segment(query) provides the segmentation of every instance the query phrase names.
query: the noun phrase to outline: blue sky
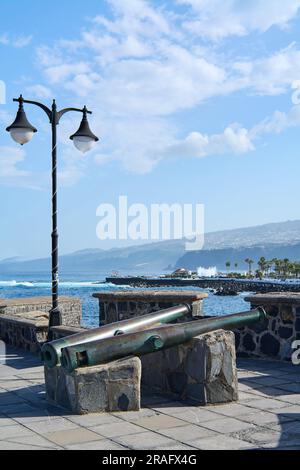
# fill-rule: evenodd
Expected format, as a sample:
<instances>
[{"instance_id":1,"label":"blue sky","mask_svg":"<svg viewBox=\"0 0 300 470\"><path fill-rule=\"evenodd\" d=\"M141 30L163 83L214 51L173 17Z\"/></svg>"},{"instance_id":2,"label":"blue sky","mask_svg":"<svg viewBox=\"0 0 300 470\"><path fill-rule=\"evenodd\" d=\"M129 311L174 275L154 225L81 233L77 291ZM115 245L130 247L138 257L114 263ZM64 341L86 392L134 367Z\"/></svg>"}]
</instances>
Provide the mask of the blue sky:
<instances>
[{"instance_id":1,"label":"blue sky","mask_svg":"<svg viewBox=\"0 0 300 470\"><path fill-rule=\"evenodd\" d=\"M60 107L88 105L93 111L91 127L101 139L94 151L84 155L78 153L68 138L78 127L79 115L67 115L59 126L59 225L61 254L91 247L107 248L122 245L119 241L99 241L96 236L96 207L102 203L117 203L118 195L127 195L130 203L205 203L205 230L211 231L299 218L300 118L297 90L300 85L300 0L202 0L154 1L132 0L39 1L21 2L16 0L0 2L0 79L7 84L7 103L0 105L0 221L0 259L13 256L36 257L48 255L50 244L50 128L41 110L26 106L27 117L39 131L28 145L21 148L12 141L5 128L14 118L16 107L11 100L22 92L25 98L41 100L49 104L55 96Z\"/></svg>"}]
</instances>

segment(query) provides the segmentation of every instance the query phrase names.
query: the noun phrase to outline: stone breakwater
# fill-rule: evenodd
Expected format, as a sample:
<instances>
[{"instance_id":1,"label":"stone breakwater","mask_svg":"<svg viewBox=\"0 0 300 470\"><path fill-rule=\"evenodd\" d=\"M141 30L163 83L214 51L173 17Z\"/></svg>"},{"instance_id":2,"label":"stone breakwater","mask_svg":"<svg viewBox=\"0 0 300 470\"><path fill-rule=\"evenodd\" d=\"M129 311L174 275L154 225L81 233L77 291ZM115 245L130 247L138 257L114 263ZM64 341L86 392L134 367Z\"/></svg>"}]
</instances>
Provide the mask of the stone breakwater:
<instances>
[{"instance_id":1,"label":"stone breakwater","mask_svg":"<svg viewBox=\"0 0 300 470\"><path fill-rule=\"evenodd\" d=\"M254 280L224 279L213 279L209 278L203 279L188 279L162 278L127 277L107 277L106 282L121 286L126 285L134 287L140 287L144 288L153 287L195 287L219 290L239 292L254 292L258 293L279 292L300 292L300 281L296 284L285 282L259 281Z\"/></svg>"}]
</instances>

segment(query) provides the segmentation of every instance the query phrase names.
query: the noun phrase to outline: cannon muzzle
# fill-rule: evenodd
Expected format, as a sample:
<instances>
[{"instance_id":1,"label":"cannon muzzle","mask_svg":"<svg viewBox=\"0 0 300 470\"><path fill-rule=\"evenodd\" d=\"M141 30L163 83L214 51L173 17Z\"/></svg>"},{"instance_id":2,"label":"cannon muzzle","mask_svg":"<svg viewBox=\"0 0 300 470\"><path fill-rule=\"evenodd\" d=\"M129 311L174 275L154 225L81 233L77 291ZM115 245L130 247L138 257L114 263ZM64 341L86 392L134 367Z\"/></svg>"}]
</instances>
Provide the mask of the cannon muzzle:
<instances>
[{"instance_id":1,"label":"cannon muzzle","mask_svg":"<svg viewBox=\"0 0 300 470\"><path fill-rule=\"evenodd\" d=\"M141 331L137 331L83 344L79 344L62 349L61 365L70 372L79 367L90 366L104 363L130 355L142 355L164 349L190 341L193 337L220 329L230 330L260 321L265 318L266 314L263 308L259 307L250 311L219 317L214 317L207 319L203 319L172 325L166 325Z\"/></svg>"}]
</instances>

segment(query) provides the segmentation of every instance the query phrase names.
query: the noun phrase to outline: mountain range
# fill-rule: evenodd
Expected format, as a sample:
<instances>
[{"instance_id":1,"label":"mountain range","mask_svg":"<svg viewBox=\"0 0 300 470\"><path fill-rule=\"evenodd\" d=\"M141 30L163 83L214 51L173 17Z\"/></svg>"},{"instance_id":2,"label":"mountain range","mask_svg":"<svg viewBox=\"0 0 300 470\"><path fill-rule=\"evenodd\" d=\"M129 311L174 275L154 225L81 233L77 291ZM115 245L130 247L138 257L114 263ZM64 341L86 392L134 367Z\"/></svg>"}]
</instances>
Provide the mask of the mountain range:
<instances>
[{"instance_id":1,"label":"mountain range","mask_svg":"<svg viewBox=\"0 0 300 470\"><path fill-rule=\"evenodd\" d=\"M205 243L203 249L198 251L185 251L185 240L171 240L120 248L115 248L108 250L96 249L87 249L60 256L60 271L63 276L70 272L76 275L88 273L110 273L116 270L123 274L149 274L160 273L180 267L195 269L200 266L204 267L215 266L220 270L225 270L225 262L230 261L233 265L238 262L238 269L245 270L246 266L244 261L248 256L256 262L262 256L269 258L288 258L292 260L300 260L300 220L296 220L236 229L213 232L205 234ZM48 272L51 268L50 258L30 260L23 260L13 258L0 261L0 276L19 274L36 274L40 272Z\"/></svg>"}]
</instances>

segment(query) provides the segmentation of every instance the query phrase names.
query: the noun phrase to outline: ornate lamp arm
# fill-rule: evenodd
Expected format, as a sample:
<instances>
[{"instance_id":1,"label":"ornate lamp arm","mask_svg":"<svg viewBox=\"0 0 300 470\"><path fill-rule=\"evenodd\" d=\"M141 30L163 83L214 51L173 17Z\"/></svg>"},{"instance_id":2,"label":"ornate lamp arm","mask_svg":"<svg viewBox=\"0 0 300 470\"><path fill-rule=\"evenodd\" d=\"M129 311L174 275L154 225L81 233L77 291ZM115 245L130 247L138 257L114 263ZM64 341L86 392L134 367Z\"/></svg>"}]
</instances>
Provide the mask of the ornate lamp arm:
<instances>
[{"instance_id":1,"label":"ornate lamp arm","mask_svg":"<svg viewBox=\"0 0 300 470\"><path fill-rule=\"evenodd\" d=\"M21 94L20 97L16 99L14 97L13 101L15 102L32 104L37 106L44 110L44 111L47 115L51 123L52 115L52 111L45 105L37 101L25 100Z\"/></svg>"}]
</instances>

